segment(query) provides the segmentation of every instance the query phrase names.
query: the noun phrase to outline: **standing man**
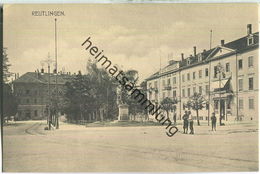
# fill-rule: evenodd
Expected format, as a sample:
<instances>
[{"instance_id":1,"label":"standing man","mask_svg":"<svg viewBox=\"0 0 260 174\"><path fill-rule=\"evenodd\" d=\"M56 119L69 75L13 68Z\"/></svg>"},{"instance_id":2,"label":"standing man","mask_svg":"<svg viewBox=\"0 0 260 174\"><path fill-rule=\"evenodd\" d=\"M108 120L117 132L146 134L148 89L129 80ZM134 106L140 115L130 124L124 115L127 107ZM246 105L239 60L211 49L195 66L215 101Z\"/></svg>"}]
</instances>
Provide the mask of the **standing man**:
<instances>
[{"instance_id":1,"label":"standing man","mask_svg":"<svg viewBox=\"0 0 260 174\"><path fill-rule=\"evenodd\" d=\"M217 119L215 115L215 112L213 112L211 118L212 130L213 132L213 128L216 132L216 123Z\"/></svg>"},{"instance_id":2,"label":"standing man","mask_svg":"<svg viewBox=\"0 0 260 174\"><path fill-rule=\"evenodd\" d=\"M190 110L188 114L189 116L188 115L189 120L190 134L194 134L194 129L193 124L194 126L192 117L191 112Z\"/></svg>"},{"instance_id":3,"label":"standing man","mask_svg":"<svg viewBox=\"0 0 260 174\"><path fill-rule=\"evenodd\" d=\"M173 117L174 125L176 125L176 118L177 116L175 111Z\"/></svg>"},{"instance_id":4,"label":"standing man","mask_svg":"<svg viewBox=\"0 0 260 174\"><path fill-rule=\"evenodd\" d=\"M184 135L186 133L187 135L188 131L188 114L186 110L182 118L183 120L183 125Z\"/></svg>"}]
</instances>

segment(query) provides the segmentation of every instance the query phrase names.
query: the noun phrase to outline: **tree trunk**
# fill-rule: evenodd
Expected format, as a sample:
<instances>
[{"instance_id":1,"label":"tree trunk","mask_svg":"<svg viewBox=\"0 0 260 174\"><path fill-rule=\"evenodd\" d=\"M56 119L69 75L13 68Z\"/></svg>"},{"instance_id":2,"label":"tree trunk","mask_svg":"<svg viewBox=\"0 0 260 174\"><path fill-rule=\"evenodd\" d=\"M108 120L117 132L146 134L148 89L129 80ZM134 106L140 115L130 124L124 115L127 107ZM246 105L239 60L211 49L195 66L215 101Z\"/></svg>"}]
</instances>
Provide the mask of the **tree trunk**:
<instances>
[{"instance_id":1,"label":"tree trunk","mask_svg":"<svg viewBox=\"0 0 260 174\"><path fill-rule=\"evenodd\" d=\"M51 116L51 121L52 125L56 124L54 122L54 117L53 112Z\"/></svg>"},{"instance_id":2,"label":"tree trunk","mask_svg":"<svg viewBox=\"0 0 260 174\"><path fill-rule=\"evenodd\" d=\"M99 118L98 109L95 110L96 121L99 121Z\"/></svg>"},{"instance_id":3,"label":"tree trunk","mask_svg":"<svg viewBox=\"0 0 260 174\"><path fill-rule=\"evenodd\" d=\"M55 110L55 113L53 117L54 127L56 127L56 116L57 118L56 114L57 114Z\"/></svg>"},{"instance_id":4,"label":"tree trunk","mask_svg":"<svg viewBox=\"0 0 260 174\"><path fill-rule=\"evenodd\" d=\"M199 118L199 114L198 110L196 110L197 118L197 125L200 126Z\"/></svg>"},{"instance_id":5,"label":"tree trunk","mask_svg":"<svg viewBox=\"0 0 260 174\"><path fill-rule=\"evenodd\" d=\"M59 124L58 113L56 116L56 129L59 129Z\"/></svg>"},{"instance_id":6,"label":"tree trunk","mask_svg":"<svg viewBox=\"0 0 260 174\"><path fill-rule=\"evenodd\" d=\"M81 106L80 109L80 120L83 120L83 116Z\"/></svg>"},{"instance_id":7,"label":"tree trunk","mask_svg":"<svg viewBox=\"0 0 260 174\"><path fill-rule=\"evenodd\" d=\"M222 126L222 115L220 110L220 113L219 120L220 126Z\"/></svg>"},{"instance_id":8,"label":"tree trunk","mask_svg":"<svg viewBox=\"0 0 260 174\"><path fill-rule=\"evenodd\" d=\"M102 109L99 109L100 116L100 120L102 123L104 118L102 117L104 117L103 112L103 108L101 108Z\"/></svg>"}]
</instances>

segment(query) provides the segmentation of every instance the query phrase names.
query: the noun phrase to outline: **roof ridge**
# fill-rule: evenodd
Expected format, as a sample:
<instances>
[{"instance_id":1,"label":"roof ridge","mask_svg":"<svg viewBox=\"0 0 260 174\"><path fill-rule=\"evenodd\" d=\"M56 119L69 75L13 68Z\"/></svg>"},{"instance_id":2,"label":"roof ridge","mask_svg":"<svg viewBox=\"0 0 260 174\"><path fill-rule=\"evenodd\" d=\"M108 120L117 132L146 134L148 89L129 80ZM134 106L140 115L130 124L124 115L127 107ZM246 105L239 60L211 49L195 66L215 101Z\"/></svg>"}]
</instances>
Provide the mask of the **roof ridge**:
<instances>
[{"instance_id":1,"label":"roof ridge","mask_svg":"<svg viewBox=\"0 0 260 174\"><path fill-rule=\"evenodd\" d=\"M32 83L42 83L47 84L48 82L49 74L47 73L42 74L38 72L26 72L26 73L22 75L22 76L12 82L27 83L25 82ZM63 74L58 74L57 76L57 80L58 84L62 84L67 82L66 81L70 79L69 77L73 77L73 75ZM56 83L56 75L54 73L50 73L50 83L53 84L55 80Z\"/></svg>"}]
</instances>

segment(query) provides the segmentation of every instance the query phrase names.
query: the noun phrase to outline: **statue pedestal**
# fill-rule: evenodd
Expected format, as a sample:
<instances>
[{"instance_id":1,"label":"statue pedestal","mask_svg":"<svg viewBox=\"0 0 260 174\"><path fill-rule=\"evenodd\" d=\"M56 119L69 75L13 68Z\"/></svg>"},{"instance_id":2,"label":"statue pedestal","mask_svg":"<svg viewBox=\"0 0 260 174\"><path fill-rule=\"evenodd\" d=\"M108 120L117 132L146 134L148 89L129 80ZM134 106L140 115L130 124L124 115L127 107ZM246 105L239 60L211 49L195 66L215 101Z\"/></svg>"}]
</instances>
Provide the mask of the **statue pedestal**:
<instances>
[{"instance_id":1,"label":"statue pedestal","mask_svg":"<svg viewBox=\"0 0 260 174\"><path fill-rule=\"evenodd\" d=\"M128 121L129 119L129 114L128 105L126 104L120 104L118 105L119 109L118 121Z\"/></svg>"}]
</instances>

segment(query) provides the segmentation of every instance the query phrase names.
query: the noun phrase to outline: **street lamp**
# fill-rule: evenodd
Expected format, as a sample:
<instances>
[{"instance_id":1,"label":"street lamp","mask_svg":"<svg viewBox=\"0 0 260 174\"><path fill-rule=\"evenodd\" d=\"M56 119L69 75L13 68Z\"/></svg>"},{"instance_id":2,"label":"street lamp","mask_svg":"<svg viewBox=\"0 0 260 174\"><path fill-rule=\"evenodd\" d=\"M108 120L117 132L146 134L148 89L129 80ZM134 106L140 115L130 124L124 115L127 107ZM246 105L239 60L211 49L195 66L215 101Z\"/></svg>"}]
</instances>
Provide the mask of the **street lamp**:
<instances>
[{"instance_id":1,"label":"street lamp","mask_svg":"<svg viewBox=\"0 0 260 174\"><path fill-rule=\"evenodd\" d=\"M43 69L44 64L47 64L48 68L48 100L47 109L48 113L47 120L47 124L49 124L49 120L53 120L51 119L50 110L50 65L55 62L50 58L50 53L48 53L48 56L45 60L41 61L42 69L42 74L43 72L44 74ZM50 124L49 126L49 131L50 129Z\"/></svg>"}]
</instances>

